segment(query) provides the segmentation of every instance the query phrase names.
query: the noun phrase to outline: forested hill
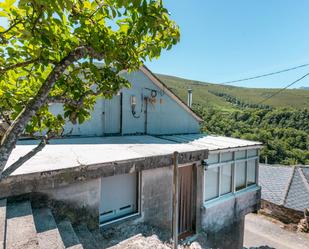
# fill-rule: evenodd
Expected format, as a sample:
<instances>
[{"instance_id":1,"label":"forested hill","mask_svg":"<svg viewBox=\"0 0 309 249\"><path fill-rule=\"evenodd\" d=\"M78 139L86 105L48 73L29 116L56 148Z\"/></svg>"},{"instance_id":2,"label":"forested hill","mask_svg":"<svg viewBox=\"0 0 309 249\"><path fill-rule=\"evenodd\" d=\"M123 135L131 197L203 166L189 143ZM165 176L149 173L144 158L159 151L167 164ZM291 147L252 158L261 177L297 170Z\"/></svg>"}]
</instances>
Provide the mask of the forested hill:
<instances>
[{"instance_id":1,"label":"forested hill","mask_svg":"<svg viewBox=\"0 0 309 249\"><path fill-rule=\"evenodd\" d=\"M227 110L235 109L235 102L242 102L249 105L256 104L275 93L279 89L252 88L248 88L225 85L212 84L198 81L190 80L172 76L157 74L158 77L175 93L184 100L186 101L187 95L187 89L189 88L193 89L193 102L204 106L217 107L223 110ZM309 90L301 89L288 89L266 101L265 104L275 107L309 108Z\"/></svg>"},{"instance_id":2,"label":"forested hill","mask_svg":"<svg viewBox=\"0 0 309 249\"><path fill-rule=\"evenodd\" d=\"M188 80L171 76L161 75L157 75L170 89L185 101L187 101L187 88L193 89L193 109L203 117L204 121L202 128L204 132L258 141L263 142L264 146L261 152L261 162L265 162L266 158L268 163L293 165L298 164L304 164L309 165L309 91L302 89L293 89L284 91L268 100L267 102L260 104L263 99L271 96L279 89L269 89L247 88L220 85Z\"/></svg>"}]
</instances>

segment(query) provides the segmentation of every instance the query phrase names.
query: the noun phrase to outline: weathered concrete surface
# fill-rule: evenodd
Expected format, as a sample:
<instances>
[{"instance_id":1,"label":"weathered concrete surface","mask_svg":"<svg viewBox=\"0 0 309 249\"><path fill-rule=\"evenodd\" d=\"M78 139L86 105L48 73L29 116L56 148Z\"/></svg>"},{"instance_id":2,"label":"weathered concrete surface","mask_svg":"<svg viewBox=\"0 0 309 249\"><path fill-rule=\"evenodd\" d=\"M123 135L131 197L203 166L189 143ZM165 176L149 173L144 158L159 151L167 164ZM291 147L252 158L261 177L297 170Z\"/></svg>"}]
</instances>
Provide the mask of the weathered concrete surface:
<instances>
[{"instance_id":1,"label":"weathered concrete surface","mask_svg":"<svg viewBox=\"0 0 309 249\"><path fill-rule=\"evenodd\" d=\"M4 247L5 234L6 226L6 210L7 200L5 199L1 199L0 202L0 249L3 249Z\"/></svg>"},{"instance_id":2,"label":"weathered concrete surface","mask_svg":"<svg viewBox=\"0 0 309 249\"><path fill-rule=\"evenodd\" d=\"M301 233L297 233L292 231L288 231L282 228L283 224L279 221L273 220L262 215L248 214L245 219L245 224L244 245L246 248L268 246L268 248L289 249L301 249L308 248L309 242L309 234Z\"/></svg>"},{"instance_id":3,"label":"weathered concrete surface","mask_svg":"<svg viewBox=\"0 0 309 249\"><path fill-rule=\"evenodd\" d=\"M83 249L83 247L80 242L70 222L68 221L62 221L57 224L61 237L65 248L76 249Z\"/></svg>"},{"instance_id":4,"label":"weathered concrete surface","mask_svg":"<svg viewBox=\"0 0 309 249\"><path fill-rule=\"evenodd\" d=\"M97 179L91 180L84 182L77 183L61 187L41 191L41 193L47 194L50 199L56 200L63 201L67 203L72 204L78 208L87 208L91 212L93 212L93 215L98 216L99 214L100 190L101 192L101 179L99 178Z\"/></svg>"},{"instance_id":5,"label":"weathered concrete surface","mask_svg":"<svg viewBox=\"0 0 309 249\"><path fill-rule=\"evenodd\" d=\"M242 248L243 241L244 221L244 216L247 214L258 210L260 203L260 188L253 185L252 187L231 195L227 197L204 207L202 214L202 227L208 236L207 246L217 248L221 248L238 249Z\"/></svg>"},{"instance_id":6,"label":"weathered concrete surface","mask_svg":"<svg viewBox=\"0 0 309 249\"><path fill-rule=\"evenodd\" d=\"M88 229L86 225L81 225L79 226L74 228L77 235L84 249L95 249L102 248L95 239L92 234Z\"/></svg>"},{"instance_id":7,"label":"weathered concrete surface","mask_svg":"<svg viewBox=\"0 0 309 249\"><path fill-rule=\"evenodd\" d=\"M63 243L55 221L50 209L46 208L42 208L40 209L33 209L33 215L36 229L37 233L37 237L39 242L40 248L51 249L64 249L65 247Z\"/></svg>"},{"instance_id":8,"label":"weathered concrete surface","mask_svg":"<svg viewBox=\"0 0 309 249\"><path fill-rule=\"evenodd\" d=\"M172 165L172 154L167 154L165 155L152 156L121 161L117 161L87 165L43 172L39 172L21 175L14 175L0 182L0 198L34 192L41 192L41 191L69 185L73 183L89 181L89 180L93 179L121 174L138 172L147 169L166 167ZM198 162L208 157L208 150L197 150L194 151L179 153L179 164L194 162ZM99 151L96 153L104 153L104 151ZM62 156L64 157L67 155L63 152Z\"/></svg>"},{"instance_id":9,"label":"weathered concrete surface","mask_svg":"<svg viewBox=\"0 0 309 249\"><path fill-rule=\"evenodd\" d=\"M244 227L244 217L242 217L238 219L238 220L214 233L211 232L207 233L207 238L206 243L202 246L205 248L230 249L242 249L243 247L243 241L244 233L243 235Z\"/></svg>"},{"instance_id":10,"label":"weathered concrete surface","mask_svg":"<svg viewBox=\"0 0 309 249\"><path fill-rule=\"evenodd\" d=\"M142 207L142 217L144 222L167 229L171 229L172 219L172 200L173 172L171 167L167 167L163 168L142 171L142 201L141 199Z\"/></svg>"},{"instance_id":11,"label":"weathered concrete surface","mask_svg":"<svg viewBox=\"0 0 309 249\"><path fill-rule=\"evenodd\" d=\"M40 249L39 244L34 223L31 206L30 202L22 202L18 203L9 203L7 207L7 222L6 245L6 249Z\"/></svg>"},{"instance_id":12,"label":"weathered concrete surface","mask_svg":"<svg viewBox=\"0 0 309 249\"><path fill-rule=\"evenodd\" d=\"M235 194L232 194L228 197L213 203L212 205L205 206L202 212L202 227L207 233L212 232L216 232L227 226L236 222L245 215L258 210L260 203L260 188L254 186L250 188Z\"/></svg>"},{"instance_id":13,"label":"weathered concrete surface","mask_svg":"<svg viewBox=\"0 0 309 249\"><path fill-rule=\"evenodd\" d=\"M129 136L107 137L70 138L50 140L49 144L39 153L33 157L12 174L17 175L58 170L87 165L96 165L110 162L125 161L142 158L167 155L171 154L175 151L181 152L191 152L195 151L208 150L206 146L200 146L189 143L178 143L151 136ZM6 167L13 163L36 146L37 141L29 140L19 141L17 147L13 150Z\"/></svg>"}]
</instances>

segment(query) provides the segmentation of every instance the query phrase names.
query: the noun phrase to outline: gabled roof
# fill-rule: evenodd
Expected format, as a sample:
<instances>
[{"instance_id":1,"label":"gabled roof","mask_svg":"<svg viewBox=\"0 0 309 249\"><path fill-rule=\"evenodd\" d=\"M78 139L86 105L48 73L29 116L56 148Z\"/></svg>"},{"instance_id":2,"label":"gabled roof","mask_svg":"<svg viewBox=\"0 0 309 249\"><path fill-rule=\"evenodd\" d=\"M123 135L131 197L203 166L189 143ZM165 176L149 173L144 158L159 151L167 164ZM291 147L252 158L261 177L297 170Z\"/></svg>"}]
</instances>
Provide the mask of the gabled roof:
<instances>
[{"instance_id":1,"label":"gabled roof","mask_svg":"<svg viewBox=\"0 0 309 249\"><path fill-rule=\"evenodd\" d=\"M296 210L301 211L305 210L303 209L309 206L309 166L293 166L295 167L278 165L277 166L260 164L259 179L259 184L262 188L262 199L273 203L282 206Z\"/></svg>"},{"instance_id":2,"label":"gabled roof","mask_svg":"<svg viewBox=\"0 0 309 249\"><path fill-rule=\"evenodd\" d=\"M169 89L165 83L164 83L153 73L144 65L139 69L153 82L153 83L161 89L170 97L175 101L184 109L195 118L198 122L202 122L203 120L203 118L196 113L183 101L173 92Z\"/></svg>"},{"instance_id":3,"label":"gabled roof","mask_svg":"<svg viewBox=\"0 0 309 249\"><path fill-rule=\"evenodd\" d=\"M308 170L308 168L304 168L298 167L294 169L294 172L292 180L290 186L287 197L286 198L284 206L290 208L301 211L304 211L304 209L309 207L309 183L304 174L304 170Z\"/></svg>"}]
</instances>

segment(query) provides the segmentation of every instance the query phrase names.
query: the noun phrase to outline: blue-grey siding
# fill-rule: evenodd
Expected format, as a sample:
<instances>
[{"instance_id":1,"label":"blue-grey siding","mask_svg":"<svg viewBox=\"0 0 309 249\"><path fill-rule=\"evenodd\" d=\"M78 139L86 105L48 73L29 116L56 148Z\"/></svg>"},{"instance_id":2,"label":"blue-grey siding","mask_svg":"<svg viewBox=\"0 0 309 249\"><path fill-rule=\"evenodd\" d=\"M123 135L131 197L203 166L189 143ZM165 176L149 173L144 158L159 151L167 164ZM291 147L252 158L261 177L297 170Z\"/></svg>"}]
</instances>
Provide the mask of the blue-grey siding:
<instances>
[{"instance_id":1,"label":"blue-grey siding","mask_svg":"<svg viewBox=\"0 0 309 249\"><path fill-rule=\"evenodd\" d=\"M141 70L129 74L125 73L121 74L132 84L131 88L121 89L122 99L122 110L121 107L121 98L120 93L111 100L99 98L91 114L91 118L82 124L78 124L74 125L68 122L65 127L65 132L72 135L91 136L103 136L109 134L144 134L144 133L156 135L169 134L176 134L199 133L199 122L194 118L192 114L187 111L173 99L169 96L149 79ZM130 101L133 94L136 98L136 114L134 118L132 113ZM151 98L151 90L157 91L157 96L150 101L147 101L147 122L145 122L146 116L145 112L146 104L145 97ZM50 107L53 113L57 113L62 112L62 106L57 104ZM121 118L122 111L122 120Z\"/></svg>"},{"instance_id":2,"label":"blue-grey siding","mask_svg":"<svg viewBox=\"0 0 309 249\"><path fill-rule=\"evenodd\" d=\"M144 112L140 113L141 117L138 119L134 118L131 112L130 101L131 95L135 95L139 101L136 110L140 110L141 106L141 96L150 97L151 92L149 89L157 90L157 96L155 102L149 103L147 107L148 112L147 123L147 134L170 134L193 133L199 133L199 124L197 120L174 100L160 89L141 71L137 71L130 74L123 75L132 85L132 87L128 89L123 89L123 133L128 134L138 132L144 132L144 125L145 119Z\"/></svg>"}]
</instances>

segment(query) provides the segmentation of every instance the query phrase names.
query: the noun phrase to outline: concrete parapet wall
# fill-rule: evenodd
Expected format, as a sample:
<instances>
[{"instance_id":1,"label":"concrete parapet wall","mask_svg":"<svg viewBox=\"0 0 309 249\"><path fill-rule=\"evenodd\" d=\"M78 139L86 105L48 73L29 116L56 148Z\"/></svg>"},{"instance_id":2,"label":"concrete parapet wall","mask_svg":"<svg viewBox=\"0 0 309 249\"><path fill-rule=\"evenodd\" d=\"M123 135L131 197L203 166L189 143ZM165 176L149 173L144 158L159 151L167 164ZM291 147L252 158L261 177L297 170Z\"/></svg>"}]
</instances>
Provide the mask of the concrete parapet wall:
<instances>
[{"instance_id":1,"label":"concrete parapet wall","mask_svg":"<svg viewBox=\"0 0 309 249\"><path fill-rule=\"evenodd\" d=\"M249 188L235 194L232 194L226 197L214 202L210 204L205 205L202 211L202 228L207 232L216 232L231 224L238 221L247 214L258 210L260 206L260 188Z\"/></svg>"},{"instance_id":2,"label":"concrete parapet wall","mask_svg":"<svg viewBox=\"0 0 309 249\"><path fill-rule=\"evenodd\" d=\"M261 188L254 186L249 188L214 201L205 205L202 209L201 214L202 218L201 223L203 230L208 234L208 246L212 248L223 248L238 249L243 248L244 222L244 218L246 214L257 211L260 207Z\"/></svg>"},{"instance_id":3,"label":"concrete parapet wall","mask_svg":"<svg viewBox=\"0 0 309 249\"><path fill-rule=\"evenodd\" d=\"M161 168L142 171L142 179L141 188L142 192L141 201L142 212L141 213L143 221L152 225L156 226L161 227L168 230L171 229L172 223L172 196L173 176L173 172L171 167L164 167L166 168Z\"/></svg>"},{"instance_id":4,"label":"concrete parapet wall","mask_svg":"<svg viewBox=\"0 0 309 249\"><path fill-rule=\"evenodd\" d=\"M0 181L0 198L4 198L33 192L39 192L50 189L67 186L77 183L81 183L102 177L138 172L145 170L167 167L173 164L173 158L171 153L166 155L152 156L127 160L117 161L99 164L87 165L63 169L32 173L21 175L14 175ZM187 163L200 161L208 157L208 150L200 150L198 151L192 151L179 153L179 164L183 164Z\"/></svg>"},{"instance_id":5,"label":"concrete parapet wall","mask_svg":"<svg viewBox=\"0 0 309 249\"><path fill-rule=\"evenodd\" d=\"M67 186L50 189L42 191L40 192L47 195L51 199L68 202L69 203L75 205L80 208L86 208L92 211L98 216L99 214L100 191L101 189L101 179L99 178L97 179L91 180L84 182L72 184Z\"/></svg>"}]
</instances>

